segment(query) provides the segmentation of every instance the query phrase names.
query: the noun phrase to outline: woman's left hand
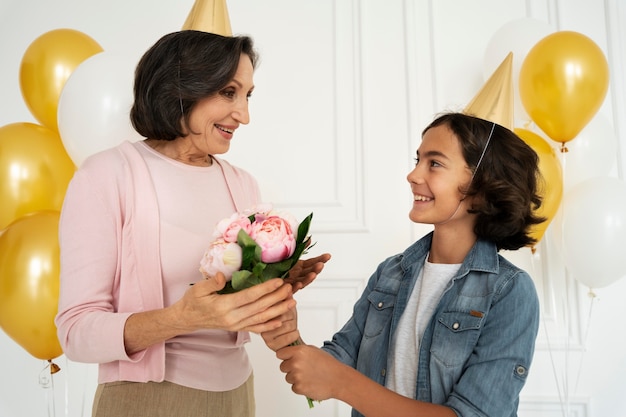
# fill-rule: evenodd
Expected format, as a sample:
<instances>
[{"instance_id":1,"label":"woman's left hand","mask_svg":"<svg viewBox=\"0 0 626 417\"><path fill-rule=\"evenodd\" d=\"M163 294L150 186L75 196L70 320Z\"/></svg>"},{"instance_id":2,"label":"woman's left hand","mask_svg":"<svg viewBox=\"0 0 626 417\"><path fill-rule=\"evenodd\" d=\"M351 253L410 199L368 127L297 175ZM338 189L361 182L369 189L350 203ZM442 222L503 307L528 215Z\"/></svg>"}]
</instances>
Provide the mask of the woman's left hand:
<instances>
[{"instance_id":1,"label":"woman's left hand","mask_svg":"<svg viewBox=\"0 0 626 417\"><path fill-rule=\"evenodd\" d=\"M327 261L331 258L330 254L326 253L313 258L302 260L298 260L296 264L290 269L288 276L284 281L291 284L293 293L295 293L299 290L305 287L315 280L317 276L323 269Z\"/></svg>"}]
</instances>

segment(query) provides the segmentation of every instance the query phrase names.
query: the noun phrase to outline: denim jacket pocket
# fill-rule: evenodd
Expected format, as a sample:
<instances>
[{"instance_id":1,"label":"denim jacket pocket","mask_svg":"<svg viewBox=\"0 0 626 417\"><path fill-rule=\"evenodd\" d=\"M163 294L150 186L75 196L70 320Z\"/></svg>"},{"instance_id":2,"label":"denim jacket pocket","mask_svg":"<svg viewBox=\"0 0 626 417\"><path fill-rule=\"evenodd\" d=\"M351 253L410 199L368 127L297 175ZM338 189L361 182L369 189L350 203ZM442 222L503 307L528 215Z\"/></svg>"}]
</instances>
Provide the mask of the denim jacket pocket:
<instances>
[{"instance_id":1,"label":"denim jacket pocket","mask_svg":"<svg viewBox=\"0 0 626 417\"><path fill-rule=\"evenodd\" d=\"M370 304L366 322L364 329L364 337L369 338L377 336L387 327L391 321L391 317L396 298L395 294L389 294L376 291L372 291L368 296L368 300Z\"/></svg>"},{"instance_id":2,"label":"denim jacket pocket","mask_svg":"<svg viewBox=\"0 0 626 417\"><path fill-rule=\"evenodd\" d=\"M437 319L435 326L435 332L433 337L432 354L435 358L445 366L452 367L463 365L469 357L478 339L484 318L482 313L474 311L469 312L461 311L451 311L442 313Z\"/></svg>"}]
</instances>

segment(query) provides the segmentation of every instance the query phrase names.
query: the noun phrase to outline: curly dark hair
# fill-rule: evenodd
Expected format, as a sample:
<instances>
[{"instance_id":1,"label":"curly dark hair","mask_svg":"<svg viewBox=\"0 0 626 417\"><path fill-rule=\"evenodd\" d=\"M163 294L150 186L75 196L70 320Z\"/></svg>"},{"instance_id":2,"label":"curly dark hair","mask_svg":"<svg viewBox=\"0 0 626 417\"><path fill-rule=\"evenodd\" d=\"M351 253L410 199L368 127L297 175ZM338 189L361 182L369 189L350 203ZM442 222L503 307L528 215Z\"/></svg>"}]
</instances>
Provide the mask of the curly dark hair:
<instances>
[{"instance_id":1,"label":"curly dark hair","mask_svg":"<svg viewBox=\"0 0 626 417\"><path fill-rule=\"evenodd\" d=\"M237 70L241 54L246 54L250 59L254 69L257 65L258 57L251 38L246 36L226 36L194 30L185 30L164 35L142 56L135 70L134 101L130 114L132 125L139 134L149 139L170 140L184 136L190 133L186 130L191 112L198 102L219 92L232 80Z\"/></svg>"},{"instance_id":2,"label":"curly dark hair","mask_svg":"<svg viewBox=\"0 0 626 417\"><path fill-rule=\"evenodd\" d=\"M537 242L530 234L530 228L547 220L536 215L536 211L541 205L542 199L539 193L543 179L538 166L539 158L535 151L511 130L483 119L461 113L451 113L441 114L423 130L422 135L431 128L443 125L447 126L459 140L464 158L474 175L468 189L460 191L469 196L474 196L473 205L467 212L478 214L474 230L478 238L493 241L498 249L515 250L525 246L531 246ZM477 164L486 147L482 161L476 170ZM492 127L493 131L487 146Z\"/></svg>"}]
</instances>

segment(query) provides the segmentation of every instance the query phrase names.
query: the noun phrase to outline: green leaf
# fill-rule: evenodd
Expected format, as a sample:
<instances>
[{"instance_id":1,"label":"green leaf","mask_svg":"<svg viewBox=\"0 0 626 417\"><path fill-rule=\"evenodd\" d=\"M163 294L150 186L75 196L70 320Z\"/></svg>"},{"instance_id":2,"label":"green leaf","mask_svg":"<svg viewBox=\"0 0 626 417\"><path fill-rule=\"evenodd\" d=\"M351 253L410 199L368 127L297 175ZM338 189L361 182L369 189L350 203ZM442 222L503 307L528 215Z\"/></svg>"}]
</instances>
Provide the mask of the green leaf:
<instances>
[{"instance_id":1,"label":"green leaf","mask_svg":"<svg viewBox=\"0 0 626 417\"><path fill-rule=\"evenodd\" d=\"M294 261L292 265L292 267L295 263L305 251L307 249L305 244L303 243L297 245L292 256L294 259Z\"/></svg>"},{"instance_id":2,"label":"green leaf","mask_svg":"<svg viewBox=\"0 0 626 417\"><path fill-rule=\"evenodd\" d=\"M261 277L264 282L272 278L278 277L283 278L285 273L289 271L293 265L293 260L289 259L290 260L285 260L279 263L267 264L266 268L265 268Z\"/></svg>"},{"instance_id":3,"label":"green leaf","mask_svg":"<svg viewBox=\"0 0 626 417\"><path fill-rule=\"evenodd\" d=\"M248 278L253 274L249 271L245 270L241 270L233 273L232 278L230 282L233 288L233 289L238 290L236 291L249 287L247 286Z\"/></svg>"},{"instance_id":4,"label":"green leaf","mask_svg":"<svg viewBox=\"0 0 626 417\"><path fill-rule=\"evenodd\" d=\"M255 264L261 260L261 249L255 241L242 229L240 229L237 236L237 242L242 249L242 263L241 270L251 270Z\"/></svg>"},{"instance_id":5,"label":"green leaf","mask_svg":"<svg viewBox=\"0 0 626 417\"><path fill-rule=\"evenodd\" d=\"M257 262L252 269L252 274L256 276L257 277L262 277L262 276L264 269L269 265L262 262Z\"/></svg>"},{"instance_id":6,"label":"green leaf","mask_svg":"<svg viewBox=\"0 0 626 417\"><path fill-rule=\"evenodd\" d=\"M247 233L244 229L240 229L237 236L237 242L242 248L247 247L252 247L257 246L257 244Z\"/></svg>"},{"instance_id":7,"label":"green leaf","mask_svg":"<svg viewBox=\"0 0 626 417\"><path fill-rule=\"evenodd\" d=\"M311 213L299 224L298 229L296 240L297 243L304 243L308 236L310 225L312 219L313 213Z\"/></svg>"}]
</instances>

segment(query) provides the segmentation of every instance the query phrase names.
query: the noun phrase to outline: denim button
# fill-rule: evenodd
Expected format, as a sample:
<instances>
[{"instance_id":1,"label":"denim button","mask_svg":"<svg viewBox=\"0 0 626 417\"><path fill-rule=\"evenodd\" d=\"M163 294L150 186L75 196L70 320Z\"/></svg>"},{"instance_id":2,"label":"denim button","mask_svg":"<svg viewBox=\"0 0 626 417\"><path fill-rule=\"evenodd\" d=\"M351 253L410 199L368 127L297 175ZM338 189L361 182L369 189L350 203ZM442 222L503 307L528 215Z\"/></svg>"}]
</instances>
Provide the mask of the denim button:
<instances>
[{"instance_id":1,"label":"denim button","mask_svg":"<svg viewBox=\"0 0 626 417\"><path fill-rule=\"evenodd\" d=\"M526 373L526 368L520 365L519 364L516 368L516 371L517 375L522 376Z\"/></svg>"},{"instance_id":2,"label":"denim button","mask_svg":"<svg viewBox=\"0 0 626 417\"><path fill-rule=\"evenodd\" d=\"M460 324L457 322L455 322L452 326L453 329L456 330L460 327Z\"/></svg>"},{"instance_id":3,"label":"denim button","mask_svg":"<svg viewBox=\"0 0 626 417\"><path fill-rule=\"evenodd\" d=\"M378 304L378 308L382 308L383 306L383 302L379 302Z\"/></svg>"}]
</instances>

